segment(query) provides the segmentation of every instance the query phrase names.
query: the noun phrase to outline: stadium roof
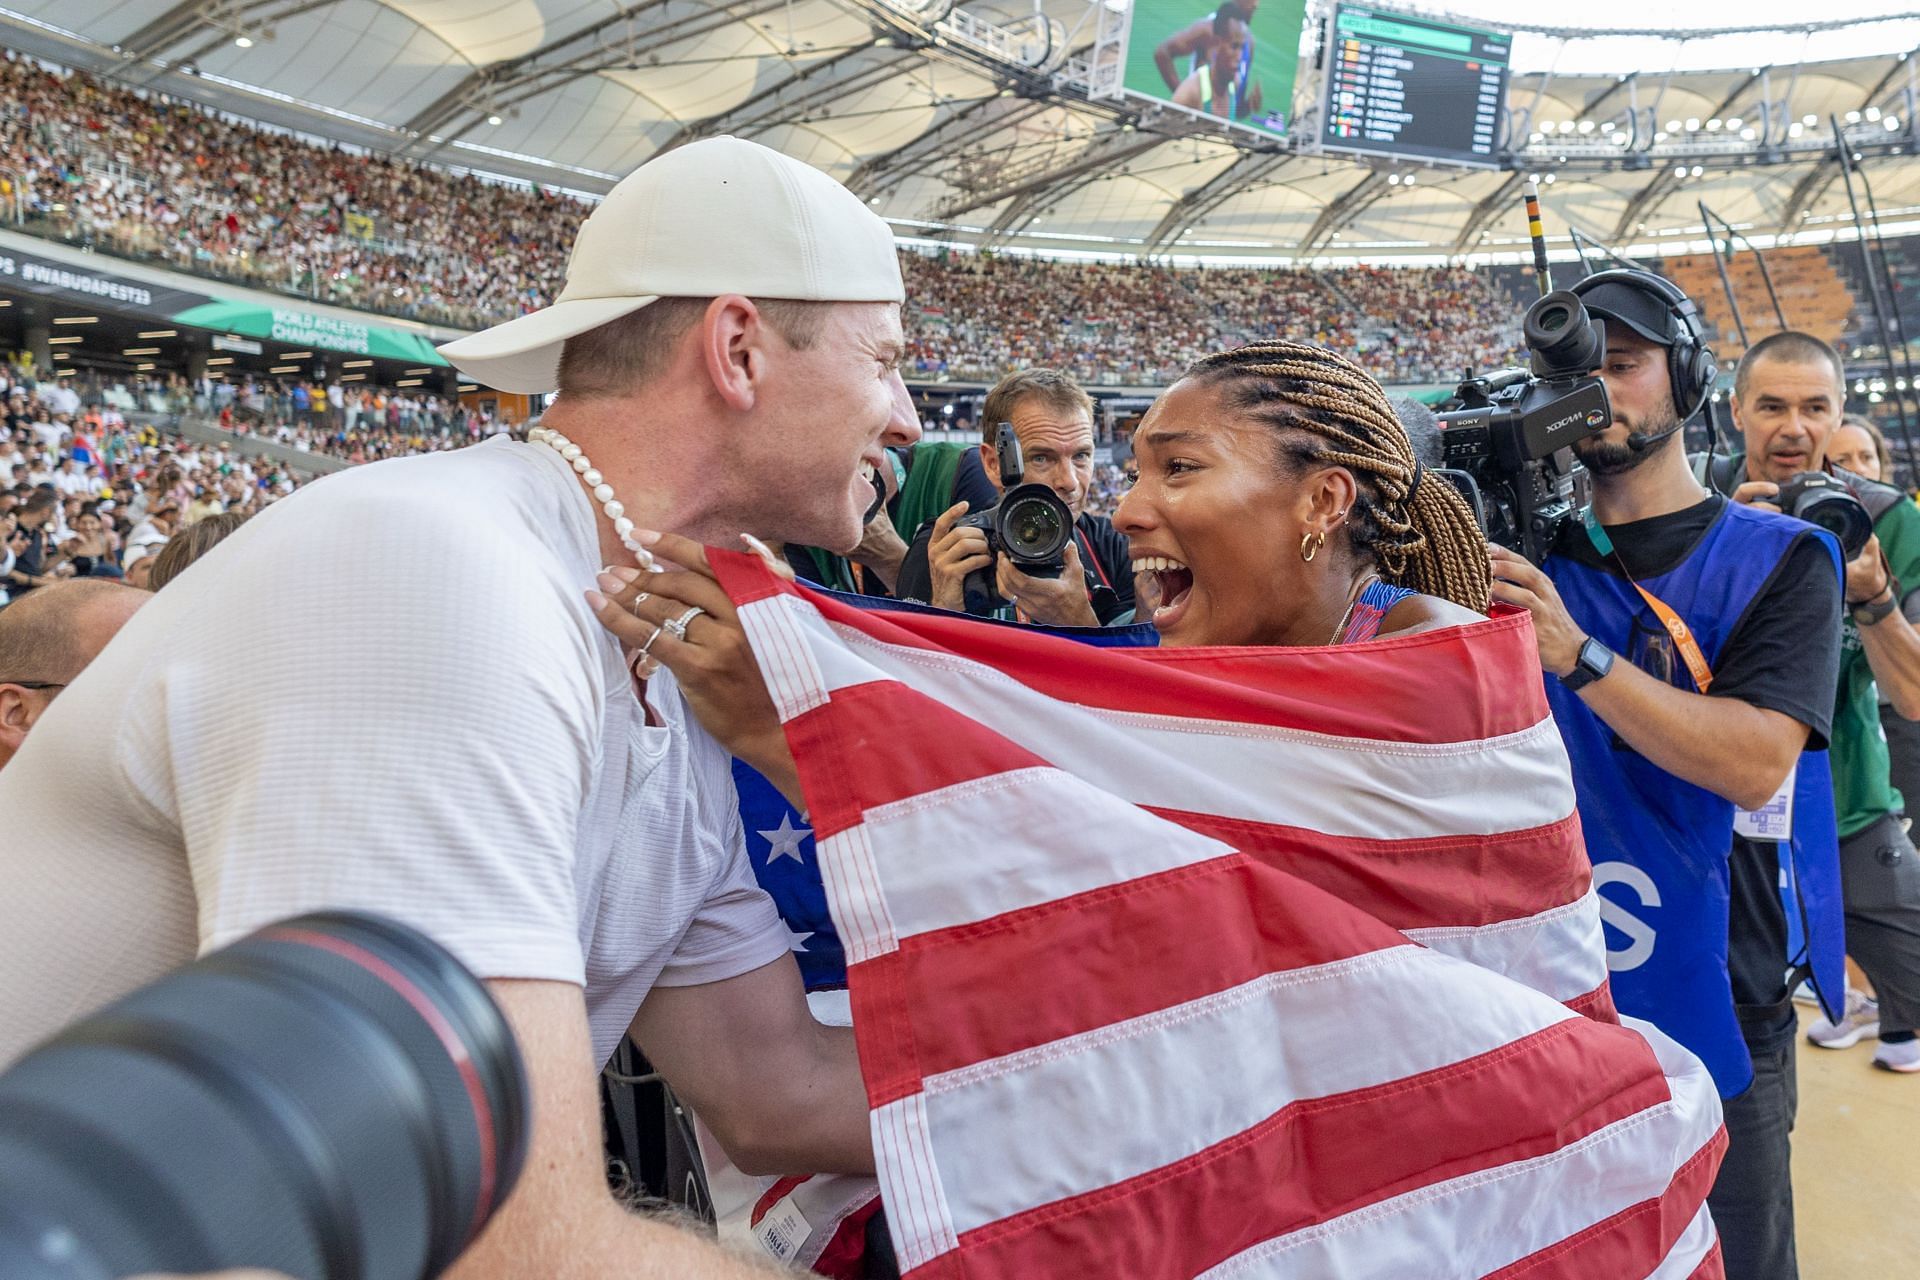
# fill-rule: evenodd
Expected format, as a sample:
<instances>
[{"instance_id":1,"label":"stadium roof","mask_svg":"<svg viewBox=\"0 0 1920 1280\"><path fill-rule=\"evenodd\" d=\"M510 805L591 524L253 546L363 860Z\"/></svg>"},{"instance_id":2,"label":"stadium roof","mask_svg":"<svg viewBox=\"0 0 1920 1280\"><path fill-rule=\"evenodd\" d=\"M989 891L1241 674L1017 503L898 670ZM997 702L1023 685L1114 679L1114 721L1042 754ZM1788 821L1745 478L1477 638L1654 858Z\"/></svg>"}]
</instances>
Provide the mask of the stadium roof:
<instances>
[{"instance_id":1,"label":"stadium roof","mask_svg":"<svg viewBox=\"0 0 1920 1280\"><path fill-rule=\"evenodd\" d=\"M1460 0L1449 8L1517 31L1510 104L1521 169L1483 171L1312 154L1141 103L1089 101L1082 90L1101 9L1082 0L1042 0L1044 22L1025 4L904 0L4 0L0 40L33 54L284 126L425 160L595 193L664 147L714 132L750 136L831 170L893 221L901 236L1050 252L1238 258L1362 257L1514 251L1521 185L1531 173L1543 179L1550 228L1570 225L1618 246L1676 245L1699 234L1699 202L1764 243L1773 235L1820 238L1845 219L1848 205L1828 121L1837 118L1864 161L1887 222L1920 220L1920 105L1916 102L1920 17L1871 0L1812 21L1775 0L1742 4L1739 31L1702 30L1698 6L1624 0L1607 7L1607 31L1543 27L1537 7L1514 0ZM1300 83L1312 86L1310 37Z\"/></svg>"}]
</instances>

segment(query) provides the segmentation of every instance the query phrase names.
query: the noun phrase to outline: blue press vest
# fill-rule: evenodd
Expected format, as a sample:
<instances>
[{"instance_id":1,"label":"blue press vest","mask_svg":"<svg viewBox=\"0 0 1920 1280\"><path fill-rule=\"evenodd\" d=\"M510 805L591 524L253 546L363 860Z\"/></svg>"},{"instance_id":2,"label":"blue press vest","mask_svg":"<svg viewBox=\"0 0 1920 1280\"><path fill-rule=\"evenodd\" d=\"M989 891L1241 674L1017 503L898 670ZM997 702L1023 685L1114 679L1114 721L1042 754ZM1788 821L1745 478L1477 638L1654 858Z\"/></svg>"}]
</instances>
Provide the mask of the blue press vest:
<instances>
[{"instance_id":1,"label":"blue press vest","mask_svg":"<svg viewBox=\"0 0 1920 1280\"><path fill-rule=\"evenodd\" d=\"M1613 994L1620 1012L1649 1020L1703 1059L1724 1097L1742 1092L1752 1080L1751 1062L1735 1011L1727 968L1729 873L1734 807L1730 801L1662 770L1616 739L1611 729L1558 679L1547 679L1548 698L1571 759L1579 813L1601 900ZM1683 617L1712 668L1735 626L1798 538L1815 535L1830 552L1837 575L1842 567L1834 538L1797 520L1729 502L1681 565L1641 584ZM1631 581L1556 555L1545 566L1575 623L1618 655L1683 688L1693 689L1684 663ZM1796 785L1794 865L1810 906L1830 887L1837 906L1838 856L1829 771L1822 751L1803 756ZM1838 934L1837 912L1832 922L1815 917L1815 937Z\"/></svg>"}]
</instances>

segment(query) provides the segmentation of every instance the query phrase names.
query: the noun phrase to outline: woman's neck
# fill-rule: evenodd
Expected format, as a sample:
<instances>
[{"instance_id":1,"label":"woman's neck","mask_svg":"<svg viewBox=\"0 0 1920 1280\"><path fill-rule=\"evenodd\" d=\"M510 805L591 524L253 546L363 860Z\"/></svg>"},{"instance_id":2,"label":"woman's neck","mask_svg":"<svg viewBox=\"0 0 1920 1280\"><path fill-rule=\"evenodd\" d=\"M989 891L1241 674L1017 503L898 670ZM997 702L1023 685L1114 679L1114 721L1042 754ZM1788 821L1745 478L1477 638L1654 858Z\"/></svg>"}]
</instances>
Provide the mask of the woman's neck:
<instances>
[{"instance_id":1,"label":"woman's neck","mask_svg":"<svg viewBox=\"0 0 1920 1280\"><path fill-rule=\"evenodd\" d=\"M1334 641L1355 600L1374 571L1371 564L1347 556L1342 564L1323 574L1313 575L1308 586L1304 606L1293 615L1269 643L1289 647L1325 646Z\"/></svg>"}]
</instances>

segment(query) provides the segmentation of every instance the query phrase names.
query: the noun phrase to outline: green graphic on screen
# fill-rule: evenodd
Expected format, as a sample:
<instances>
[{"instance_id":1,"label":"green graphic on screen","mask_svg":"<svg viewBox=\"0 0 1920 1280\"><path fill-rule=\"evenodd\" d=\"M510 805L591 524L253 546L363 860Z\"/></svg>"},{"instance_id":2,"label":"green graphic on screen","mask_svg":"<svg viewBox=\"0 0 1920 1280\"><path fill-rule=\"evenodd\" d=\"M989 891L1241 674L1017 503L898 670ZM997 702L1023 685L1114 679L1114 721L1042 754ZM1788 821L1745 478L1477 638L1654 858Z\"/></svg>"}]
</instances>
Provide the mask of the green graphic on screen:
<instances>
[{"instance_id":1,"label":"green graphic on screen","mask_svg":"<svg viewBox=\"0 0 1920 1280\"><path fill-rule=\"evenodd\" d=\"M1306 0L1134 0L1123 82L1124 88L1277 134L1286 133L1298 60Z\"/></svg>"}]
</instances>

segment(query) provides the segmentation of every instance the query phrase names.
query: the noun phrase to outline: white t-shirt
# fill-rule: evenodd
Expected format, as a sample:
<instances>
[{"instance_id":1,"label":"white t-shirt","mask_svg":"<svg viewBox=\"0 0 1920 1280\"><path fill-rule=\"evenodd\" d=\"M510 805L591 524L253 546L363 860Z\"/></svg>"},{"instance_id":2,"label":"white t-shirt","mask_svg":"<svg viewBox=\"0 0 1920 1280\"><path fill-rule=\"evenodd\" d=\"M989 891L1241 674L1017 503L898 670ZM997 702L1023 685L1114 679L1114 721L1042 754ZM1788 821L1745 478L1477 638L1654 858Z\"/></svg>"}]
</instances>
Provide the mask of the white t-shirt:
<instances>
[{"instance_id":1,"label":"white t-shirt","mask_svg":"<svg viewBox=\"0 0 1920 1280\"><path fill-rule=\"evenodd\" d=\"M424 929L483 977L545 979L584 984L597 1063L607 1057L651 987L721 981L767 964L789 950L788 935L749 870L727 754L695 725L667 672L650 681L647 696L663 726L649 727L618 649L582 599L600 564L590 501L569 466L548 448L500 440L464 450L379 463L337 474L258 515L155 596L42 718L0 781L0 1067L61 1026L189 959L282 917L331 906L378 910Z\"/></svg>"}]
</instances>

